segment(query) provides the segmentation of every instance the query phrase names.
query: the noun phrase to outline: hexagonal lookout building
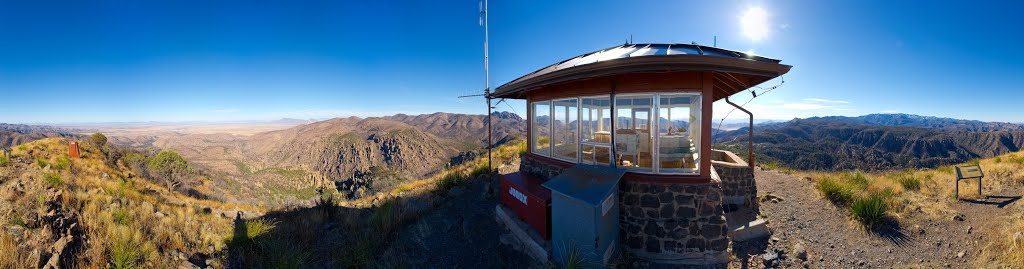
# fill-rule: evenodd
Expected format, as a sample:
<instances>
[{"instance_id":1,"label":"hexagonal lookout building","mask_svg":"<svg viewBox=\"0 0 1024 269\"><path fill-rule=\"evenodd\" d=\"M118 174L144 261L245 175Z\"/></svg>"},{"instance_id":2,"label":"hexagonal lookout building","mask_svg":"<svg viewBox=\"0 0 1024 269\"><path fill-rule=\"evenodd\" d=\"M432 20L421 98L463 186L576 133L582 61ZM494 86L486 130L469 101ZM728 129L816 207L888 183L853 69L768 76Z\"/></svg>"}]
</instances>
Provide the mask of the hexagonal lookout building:
<instances>
[{"instance_id":1,"label":"hexagonal lookout building","mask_svg":"<svg viewBox=\"0 0 1024 269\"><path fill-rule=\"evenodd\" d=\"M597 171L620 171L604 205L595 202L596 210L582 213L600 215L612 211L617 218L597 218L598 225L618 225L612 232L595 235L594 243L610 241L609 247L592 249L590 257L604 265L620 252L626 252L644 267L723 267L727 264L730 244L765 228L762 221L755 219L758 209L753 171L754 156L750 152L746 160L731 152L712 149L712 103L730 96L787 73L791 68L778 60L720 48L691 44L626 44L575 57L546 67L498 87L490 98L526 99L528 107L528 152L523 156L519 173L502 175L501 203L497 208L499 219L503 219L526 244L531 256L563 262L558 256L565 240L558 225L585 226L586 218L580 217L578 222L558 222L561 216L578 213L557 206L558 195L573 196L572 191L551 189L547 182L565 175L561 172L576 166L602 166ZM587 189L586 179L575 185L554 184ZM552 206L552 191L556 199L556 206Z\"/></svg>"}]
</instances>

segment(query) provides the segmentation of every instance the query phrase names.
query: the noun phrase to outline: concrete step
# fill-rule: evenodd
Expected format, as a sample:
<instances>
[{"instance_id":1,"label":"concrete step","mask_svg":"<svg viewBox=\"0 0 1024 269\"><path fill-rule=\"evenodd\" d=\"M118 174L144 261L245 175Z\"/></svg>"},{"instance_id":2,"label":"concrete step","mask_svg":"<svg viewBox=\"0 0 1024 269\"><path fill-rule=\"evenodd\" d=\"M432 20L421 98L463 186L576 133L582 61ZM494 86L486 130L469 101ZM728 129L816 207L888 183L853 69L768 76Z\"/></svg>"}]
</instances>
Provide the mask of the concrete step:
<instances>
[{"instance_id":1,"label":"concrete step","mask_svg":"<svg viewBox=\"0 0 1024 269\"><path fill-rule=\"evenodd\" d=\"M496 207L496 218L498 222L502 224L511 232L511 236L515 242L515 249L522 251L542 264L547 263L551 252L550 246L550 242L542 239L542 237L525 222L519 220L515 212L508 208L498 204Z\"/></svg>"},{"instance_id":2,"label":"concrete step","mask_svg":"<svg viewBox=\"0 0 1024 269\"><path fill-rule=\"evenodd\" d=\"M769 236L771 233L767 226L767 222L763 219L759 218L744 224L734 226L730 225L728 235L734 242L738 242L761 238Z\"/></svg>"}]
</instances>

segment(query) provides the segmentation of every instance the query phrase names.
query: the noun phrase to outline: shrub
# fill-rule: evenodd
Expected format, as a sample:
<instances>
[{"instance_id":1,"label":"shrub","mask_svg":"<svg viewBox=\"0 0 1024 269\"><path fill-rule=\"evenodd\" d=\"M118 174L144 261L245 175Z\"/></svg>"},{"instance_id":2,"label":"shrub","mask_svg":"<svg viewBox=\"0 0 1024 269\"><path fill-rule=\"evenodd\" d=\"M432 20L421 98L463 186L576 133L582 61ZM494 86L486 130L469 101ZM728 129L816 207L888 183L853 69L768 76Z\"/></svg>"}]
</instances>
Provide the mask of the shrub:
<instances>
[{"instance_id":1,"label":"shrub","mask_svg":"<svg viewBox=\"0 0 1024 269\"><path fill-rule=\"evenodd\" d=\"M830 177L820 179L815 186L821 193L834 203L839 204L846 204L853 198L854 192L851 188Z\"/></svg>"},{"instance_id":2,"label":"shrub","mask_svg":"<svg viewBox=\"0 0 1024 269\"><path fill-rule=\"evenodd\" d=\"M904 189L909 190L920 190L921 184L921 180L912 174L908 173L901 173L892 176L893 180L901 185Z\"/></svg>"},{"instance_id":3,"label":"shrub","mask_svg":"<svg viewBox=\"0 0 1024 269\"><path fill-rule=\"evenodd\" d=\"M143 260L143 254L141 248L140 238L136 238L131 231L126 228L115 229L110 239L108 250L110 262L110 268L123 269L140 268Z\"/></svg>"},{"instance_id":4,"label":"shrub","mask_svg":"<svg viewBox=\"0 0 1024 269\"><path fill-rule=\"evenodd\" d=\"M102 149L103 146L105 146L108 140L106 136L101 133L95 133L91 135L89 139L91 143Z\"/></svg>"},{"instance_id":5,"label":"shrub","mask_svg":"<svg viewBox=\"0 0 1024 269\"><path fill-rule=\"evenodd\" d=\"M1 153L0 154L0 167L2 167L7 166L10 162L10 158L7 156Z\"/></svg>"},{"instance_id":6,"label":"shrub","mask_svg":"<svg viewBox=\"0 0 1024 269\"><path fill-rule=\"evenodd\" d=\"M980 164L980 159L972 159L964 164L964 165L969 166L976 166Z\"/></svg>"},{"instance_id":7,"label":"shrub","mask_svg":"<svg viewBox=\"0 0 1024 269\"><path fill-rule=\"evenodd\" d=\"M886 213L888 208L884 194L878 193L873 193L866 196L856 198L850 206L850 209L854 217L863 225L870 230L875 228L879 224L883 222L887 216Z\"/></svg>"},{"instance_id":8,"label":"shrub","mask_svg":"<svg viewBox=\"0 0 1024 269\"><path fill-rule=\"evenodd\" d=\"M174 151L162 151L148 161L148 168L157 175L161 177L169 190L174 190L184 182L185 177L191 174L191 170L184 158Z\"/></svg>"},{"instance_id":9,"label":"shrub","mask_svg":"<svg viewBox=\"0 0 1024 269\"><path fill-rule=\"evenodd\" d=\"M43 178L44 180L49 186L57 188L58 187L62 187L64 184L61 177L59 173L53 172L47 172L43 174Z\"/></svg>"}]
</instances>

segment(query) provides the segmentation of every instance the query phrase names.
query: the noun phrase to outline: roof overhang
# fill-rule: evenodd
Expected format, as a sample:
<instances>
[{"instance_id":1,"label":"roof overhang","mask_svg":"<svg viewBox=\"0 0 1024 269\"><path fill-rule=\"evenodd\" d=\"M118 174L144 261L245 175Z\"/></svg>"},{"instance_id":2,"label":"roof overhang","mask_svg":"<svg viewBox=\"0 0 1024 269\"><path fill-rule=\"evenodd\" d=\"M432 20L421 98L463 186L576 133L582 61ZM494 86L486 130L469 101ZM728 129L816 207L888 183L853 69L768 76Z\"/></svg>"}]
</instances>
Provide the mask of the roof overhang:
<instances>
[{"instance_id":1,"label":"roof overhang","mask_svg":"<svg viewBox=\"0 0 1024 269\"><path fill-rule=\"evenodd\" d=\"M701 54L680 54L648 55L632 57L621 57L602 60L580 65L565 66L573 61L604 52L623 48L624 46L608 49L581 56L549 66L508 83L497 88L491 96L495 98L506 98L521 99L529 92L545 86L583 79L632 73L669 72L676 71L712 71L715 75L715 100L727 97L789 72L792 66L781 64L777 60L726 50L695 45L685 45L696 48ZM716 50L714 55L703 55L705 50Z\"/></svg>"}]
</instances>

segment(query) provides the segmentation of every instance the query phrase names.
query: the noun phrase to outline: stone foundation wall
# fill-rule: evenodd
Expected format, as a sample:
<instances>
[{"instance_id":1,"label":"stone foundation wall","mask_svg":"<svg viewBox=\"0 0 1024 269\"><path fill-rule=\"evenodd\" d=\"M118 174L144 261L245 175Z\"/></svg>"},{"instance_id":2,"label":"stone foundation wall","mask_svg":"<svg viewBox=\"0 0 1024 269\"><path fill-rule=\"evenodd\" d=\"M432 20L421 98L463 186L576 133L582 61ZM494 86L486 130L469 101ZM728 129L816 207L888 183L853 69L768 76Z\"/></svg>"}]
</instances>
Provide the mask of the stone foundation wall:
<instances>
[{"instance_id":1,"label":"stone foundation wall","mask_svg":"<svg viewBox=\"0 0 1024 269\"><path fill-rule=\"evenodd\" d=\"M730 212L742 206L746 208L757 209L758 205L756 183L754 179L753 171L748 163L733 153L726 151L714 150L712 157L712 166L721 179L722 185L723 197L722 201L726 212Z\"/></svg>"},{"instance_id":2,"label":"stone foundation wall","mask_svg":"<svg viewBox=\"0 0 1024 269\"><path fill-rule=\"evenodd\" d=\"M728 261L728 252L730 241L727 236L728 231L722 202L723 196L723 187L715 168L711 170L713 180L709 183L697 184L620 181L619 203L620 221L620 249L630 252L637 260L636 265L642 268L726 268ZM545 179L549 179L559 175L564 168L525 155L521 160L520 171Z\"/></svg>"},{"instance_id":3,"label":"stone foundation wall","mask_svg":"<svg viewBox=\"0 0 1024 269\"><path fill-rule=\"evenodd\" d=\"M722 193L718 180L705 184L683 184L625 181L620 184L620 230L621 248L641 259L644 267L677 267L685 265L696 266L724 266L728 261L728 250L730 241L727 237L727 226L721 201Z\"/></svg>"},{"instance_id":4,"label":"stone foundation wall","mask_svg":"<svg viewBox=\"0 0 1024 269\"><path fill-rule=\"evenodd\" d=\"M520 171L534 176L543 179L547 180L553 178L561 173L564 168L551 164L537 160L535 158L528 155L525 155L521 158Z\"/></svg>"}]
</instances>

